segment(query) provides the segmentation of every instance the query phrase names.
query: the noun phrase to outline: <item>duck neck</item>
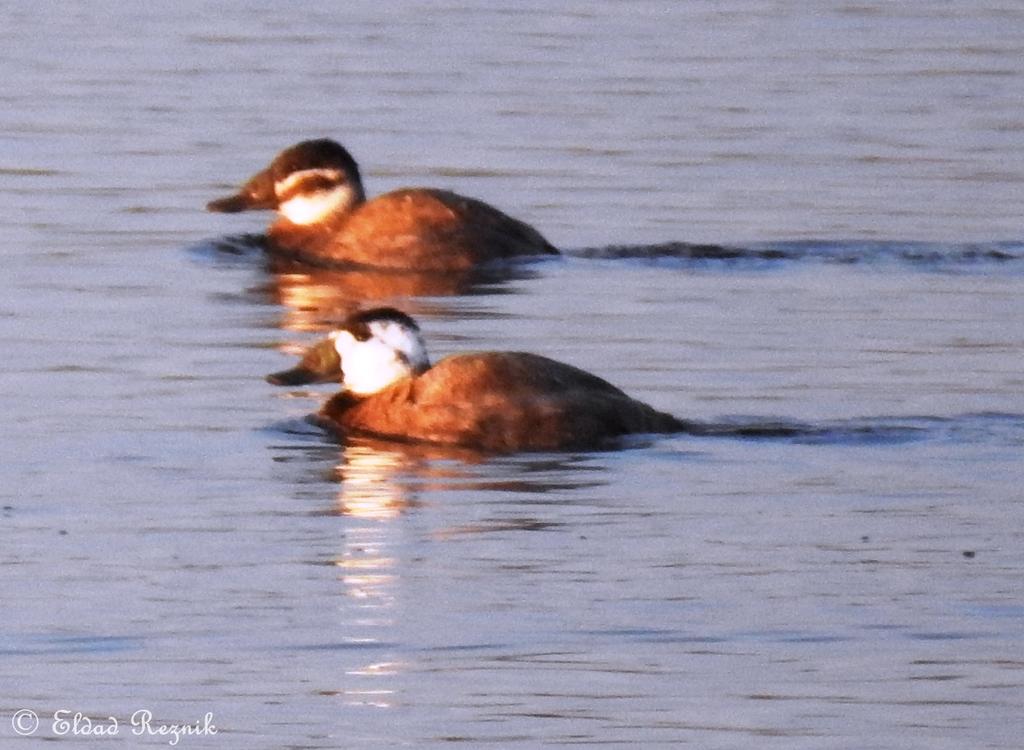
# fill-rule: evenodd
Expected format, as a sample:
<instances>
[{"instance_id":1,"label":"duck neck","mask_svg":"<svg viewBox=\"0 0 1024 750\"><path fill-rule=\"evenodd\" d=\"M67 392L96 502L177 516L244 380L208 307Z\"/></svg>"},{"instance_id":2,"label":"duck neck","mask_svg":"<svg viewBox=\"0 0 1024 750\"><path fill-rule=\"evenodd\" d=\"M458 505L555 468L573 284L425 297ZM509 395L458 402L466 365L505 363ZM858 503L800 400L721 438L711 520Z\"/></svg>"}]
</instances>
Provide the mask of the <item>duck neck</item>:
<instances>
[{"instance_id":1,"label":"duck neck","mask_svg":"<svg viewBox=\"0 0 1024 750\"><path fill-rule=\"evenodd\" d=\"M332 396L324 405L321 412L333 414L342 414L362 402L366 398L354 394L348 391L340 391Z\"/></svg>"},{"instance_id":2,"label":"duck neck","mask_svg":"<svg viewBox=\"0 0 1024 750\"><path fill-rule=\"evenodd\" d=\"M329 242L334 233L333 226L334 222L309 225L296 225L283 216L277 219L269 228L267 234L271 249L300 254L305 253L316 254Z\"/></svg>"}]
</instances>

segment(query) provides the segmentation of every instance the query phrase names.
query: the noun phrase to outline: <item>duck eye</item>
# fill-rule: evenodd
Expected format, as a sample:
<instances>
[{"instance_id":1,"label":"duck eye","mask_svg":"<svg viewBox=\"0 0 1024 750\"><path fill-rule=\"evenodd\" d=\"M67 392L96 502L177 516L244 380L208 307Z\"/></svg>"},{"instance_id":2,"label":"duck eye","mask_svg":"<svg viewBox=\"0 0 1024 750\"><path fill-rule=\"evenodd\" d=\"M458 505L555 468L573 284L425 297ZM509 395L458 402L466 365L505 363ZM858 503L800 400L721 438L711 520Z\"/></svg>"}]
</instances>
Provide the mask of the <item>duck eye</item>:
<instances>
[{"instance_id":1,"label":"duck eye","mask_svg":"<svg viewBox=\"0 0 1024 750\"><path fill-rule=\"evenodd\" d=\"M311 192L326 191L344 183L344 179L337 173L333 173L328 174L318 171L302 180L302 187L305 192Z\"/></svg>"},{"instance_id":2,"label":"duck eye","mask_svg":"<svg viewBox=\"0 0 1024 750\"><path fill-rule=\"evenodd\" d=\"M347 328L347 329L356 341L363 342L367 341L372 337L372 333L370 330L368 325L364 323L357 323Z\"/></svg>"}]
</instances>

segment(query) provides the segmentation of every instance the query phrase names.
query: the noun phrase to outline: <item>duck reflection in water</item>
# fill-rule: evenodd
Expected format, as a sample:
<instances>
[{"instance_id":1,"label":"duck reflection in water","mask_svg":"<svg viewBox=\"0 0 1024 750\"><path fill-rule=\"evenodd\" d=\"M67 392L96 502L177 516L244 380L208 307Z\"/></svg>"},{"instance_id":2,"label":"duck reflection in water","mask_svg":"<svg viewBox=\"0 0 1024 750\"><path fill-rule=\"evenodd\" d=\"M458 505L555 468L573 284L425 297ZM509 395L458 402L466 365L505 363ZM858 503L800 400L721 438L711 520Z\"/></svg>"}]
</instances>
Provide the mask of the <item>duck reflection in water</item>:
<instances>
[{"instance_id":1,"label":"duck reflection in water","mask_svg":"<svg viewBox=\"0 0 1024 750\"><path fill-rule=\"evenodd\" d=\"M456 353L431 366L418 325L408 315L392 308L377 308L354 314L324 341L309 349L297 367L267 377L273 384L284 385L340 381L343 389L326 403L316 418L319 425L341 435L370 435L395 440L451 445L492 453L614 447L617 439L629 434L678 432L687 424L634 399L601 378L571 366L538 355L520 352Z\"/></svg>"},{"instance_id":2,"label":"duck reflection in water","mask_svg":"<svg viewBox=\"0 0 1024 750\"><path fill-rule=\"evenodd\" d=\"M589 452L531 453L495 456L456 446L392 441L366 436L350 436L338 452L321 446L296 452L291 448L275 458L275 465L286 472L287 482L297 487L297 497L331 499L317 515L333 515L368 521L390 522L414 511L433 506L444 508L444 523L432 533L438 538L503 530L541 530L559 525L541 512L546 505L560 506L582 489L588 492L608 484L608 466L603 455ZM501 496L501 503L484 503L495 510L495 514L482 516L477 511L481 493ZM461 517L452 510L461 507L473 507L472 518ZM472 502L460 502L456 497L469 492ZM325 479L332 489L328 496L323 495Z\"/></svg>"},{"instance_id":3,"label":"duck reflection in water","mask_svg":"<svg viewBox=\"0 0 1024 750\"><path fill-rule=\"evenodd\" d=\"M334 469L334 478L339 482L335 512L339 515L378 520L392 519L421 505L419 493L465 487L470 476L467 467L480 461L480 454L454 447L425 444L399 443L358 435L346 441L341 453L341 459Z\"/></svg>"},{"instance_id":4,"label":"duck reflection in water","mask_svg":"<svg viewBox=\"0 0 1024 750\"><path fill-rule=\"evenodd\" d=\"M387 520L397 517L417 504L414 498L415 488L405 481L408 472L425 471L422 462L414 462L411 457L401 452L354 442L344 447L340 463L335 467L335 474L340 486L337 497L336 512L340 515L376 520Z\"/></svg>"},{"instance_id":5,"label":"duck reflection in water","mask_svg":"<svg viewBox=\"0 0 1024 750\"><path fill-rule=\"evenodd\" d=\"M318 268L286 258L270 257L266 266L271 275L268 281L253 291L269 298L270 302L283 306L285 311L279 327L292 331L317 332L329 330L368 303L389 303L398 299L415 314L451 313L444 303L436 299L427 302L421 299L493 293L509 282L533 277L537 272L536 268L523 264L510 264L446 273L365 269Z\"/></svg>"}]
</instances>

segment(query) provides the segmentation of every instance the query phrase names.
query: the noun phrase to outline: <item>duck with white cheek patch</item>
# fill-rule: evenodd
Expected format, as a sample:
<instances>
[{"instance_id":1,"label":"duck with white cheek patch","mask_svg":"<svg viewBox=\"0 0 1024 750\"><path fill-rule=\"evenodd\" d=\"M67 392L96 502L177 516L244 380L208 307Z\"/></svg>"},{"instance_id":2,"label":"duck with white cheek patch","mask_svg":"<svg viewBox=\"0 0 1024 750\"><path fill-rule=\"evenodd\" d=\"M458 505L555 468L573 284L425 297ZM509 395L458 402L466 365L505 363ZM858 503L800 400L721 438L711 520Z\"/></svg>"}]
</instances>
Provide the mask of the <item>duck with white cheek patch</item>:
<instances>
[{"instance_id":1,"label":"duck with white cheek patch","mask_svg":"<svg viewBox=\"0 0 1024 750\"><path fill-rule=\"evenodd\" d=\"M557 254L557 250L535 229L483 202L443 190L424 188L405 188L367 200L357 164L347 150L333 140L306 140L281 152L268 167L251 178L237 194L209 202L207 209L216 212L235 212L260 209L276 209L280 216L267 231L271 251L318 265L362 266L422 271L466 271L491 262L516 258Z\"/></svg>"},{"instance_id":2,"label":"duck with white cheek patch","mask_svg":"<svg viewBox=\"0 0 1024 750\"><path fill-rule=\"evenodd\" d=\"M417 441L467 447L486 452L503 452L605 448L614 446L615 439L630 434L675 432L687 429L688 424L632 398L604 380L583 370L534 354L519 352L492 352L453 354L431 366L418 325L408 315L391 308L379 308L356 313L324 341L309 349L297 367L267 377L272 384L285 385L340 381L343 389L325 403L316 421L341 435L356 433L404 441Z\"/></svg>"}]
</instances>

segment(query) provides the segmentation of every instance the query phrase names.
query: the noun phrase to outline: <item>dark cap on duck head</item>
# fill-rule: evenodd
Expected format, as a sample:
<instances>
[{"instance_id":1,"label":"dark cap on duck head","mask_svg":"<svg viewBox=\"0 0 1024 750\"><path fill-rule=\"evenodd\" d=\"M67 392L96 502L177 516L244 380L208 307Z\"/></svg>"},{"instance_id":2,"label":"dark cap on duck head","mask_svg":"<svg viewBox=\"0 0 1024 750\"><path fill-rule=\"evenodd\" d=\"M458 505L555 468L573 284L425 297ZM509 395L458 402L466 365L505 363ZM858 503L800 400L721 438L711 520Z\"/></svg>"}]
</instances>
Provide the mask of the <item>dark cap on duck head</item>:
<instances>
[{"instance_id":1,"label":"dark cap on duck head","mask_svg":"<svg viewBox=\"0 0 1024 750\"><path fill-rule=\"evenodd\" d=\"M345 148L333 140L325 138L303 141L290 147L278 154L268 167L256 174L245 183L238 193L211 201L207 205L207 211L232 213L249 210L274 209L279 205L276 184L295 173L313 170L335 170L345 175L347 181L361 191L361 180L357 163Z\"/></svg>"},{"instance_id":2,"label":"dark cap on duck head","mask_svg":"<svg viewBox=\"0 0 1024 750\"><path fill-rule=\"evenodd\" d=\"M388 322L397 323L415 332L419 332L419 326L412 317L397 309L390 307L380 307L356 312L348 316L339 328L330 336L307 349L299 363L293 368L268 375L266 379L272 384L290 386L318 383L337 382L344 379L343 364L335 343L335 339L339 332L347 332L357 341L366 341L372 337L371 324L377 322Z\"/></svg>"}]
</instances>

